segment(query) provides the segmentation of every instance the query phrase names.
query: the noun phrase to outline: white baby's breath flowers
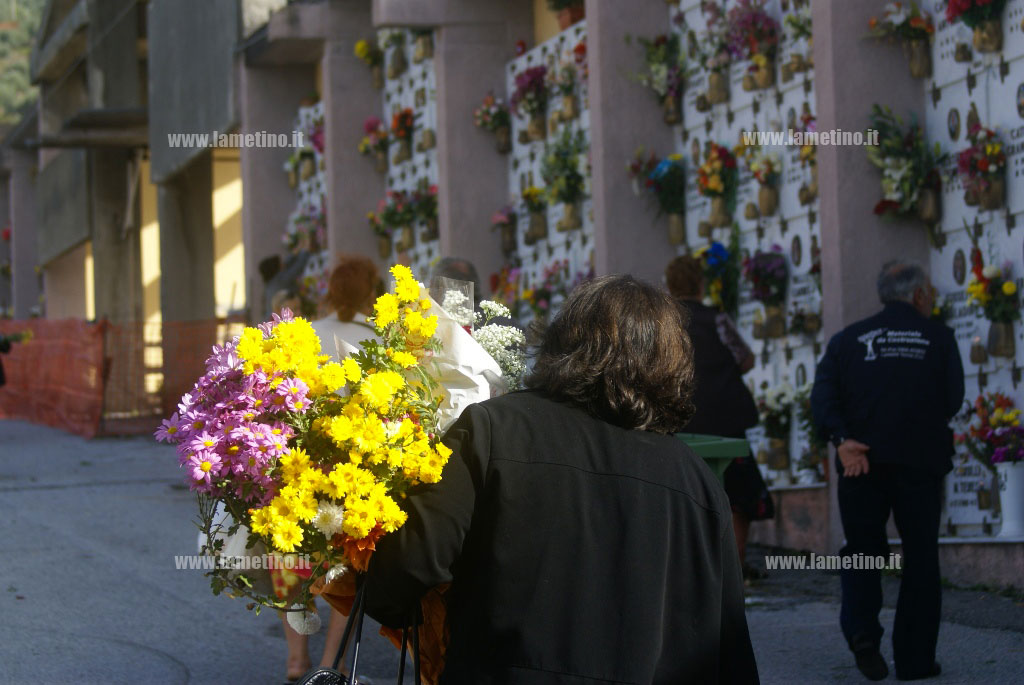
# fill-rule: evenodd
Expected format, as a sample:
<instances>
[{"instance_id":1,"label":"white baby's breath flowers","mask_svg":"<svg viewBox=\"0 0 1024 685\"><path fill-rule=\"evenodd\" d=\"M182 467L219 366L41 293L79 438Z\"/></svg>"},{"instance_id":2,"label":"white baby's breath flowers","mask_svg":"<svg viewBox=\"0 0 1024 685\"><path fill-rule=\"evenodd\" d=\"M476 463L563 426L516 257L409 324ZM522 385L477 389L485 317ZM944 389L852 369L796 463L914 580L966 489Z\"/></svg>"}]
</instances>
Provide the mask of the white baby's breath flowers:
<instances>
[{"instance_id":1,"label":"white baby's breath flowers","mask_svg":"<svg viewBox=\"0 0 1024 685\"><path fill-rule=\"evenodd\" d=\"M480 308L487 320L488 321L494 318L511 318L511 312L505 305L494 301L485 300L480 303Z\"/></svg>"},{"instance_id":2,"label":"white baby's breath flowers","mask_svg":"<svg viewBox=\"0 0 1024 685\"><path fill-rule=\"evenodd\" d=\"M343 524L343 519L345 510L343 506L324 500L318 502L318 511L312 523L315 528L329 539L334 535L341 532Z\"/></svg>"},{"instance_id":3,"label":"white baby's breath flowers","mask_svg":"<svg viewBox=\"0 0 1024 685\"><path fill-rule=\"evenodd\" d=\"M525 361L523 349L525 345L525 337L522 331L514 327L495 324L487 324L473 331L473 336L484 349L498 364L509 389L516 389L520 386L522 376L525 370Z\"/></svg>"},{"instance_id":4,"label":"white baby's breath flowers","mask_svg":"<svg viewBox=\"0 0 1024 685\"><path fill-rule=\"evenodd\" d=\"M450 289L445 292L441 306L460 326L470 326L474 324L475 317L472 305L468 296L460 290L454 289Z\"/></svg>"},{"instance_id":5,"label":"white baby's breath flowers","mask_svg":"<svg viewBox=\"0 0 1024 685\"><path fill-rule=\"evenodd\" d=\"M311 611L299 604L294 604L286 614L289 625L300 635L310 635L315 633L321 628L321 619L316 611Z\"/></svg>"}]
</instances>

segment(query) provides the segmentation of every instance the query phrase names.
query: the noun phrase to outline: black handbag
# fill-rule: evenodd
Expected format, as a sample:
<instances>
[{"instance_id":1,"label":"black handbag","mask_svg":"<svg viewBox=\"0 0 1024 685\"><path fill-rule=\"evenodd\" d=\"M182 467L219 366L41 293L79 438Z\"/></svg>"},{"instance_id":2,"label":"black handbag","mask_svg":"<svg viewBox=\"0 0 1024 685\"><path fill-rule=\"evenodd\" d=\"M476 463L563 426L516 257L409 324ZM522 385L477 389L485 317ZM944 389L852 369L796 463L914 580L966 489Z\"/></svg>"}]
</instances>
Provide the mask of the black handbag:
<instances>
[{"instance_id":1,"label":"black handbag","mask_svg":"<svg viewBox=\"0 0 1024 685\"><path fill-rule=\"evenodd\" d=\"M352 610L331 668L318 668L305 675L297 685L358 685L357 669L362 632L365 615L365 584L359 580ZM419 637L420 614L418 606L412 617L412 656L414 672L414 685L421 685L420 672ZM410 627L403 628L401 654L397 681L398 685L403 685L409 642ZM347 676L337 669L349 643L352 638L349 674L352 676Z\"/></svg>"}]
</instances>

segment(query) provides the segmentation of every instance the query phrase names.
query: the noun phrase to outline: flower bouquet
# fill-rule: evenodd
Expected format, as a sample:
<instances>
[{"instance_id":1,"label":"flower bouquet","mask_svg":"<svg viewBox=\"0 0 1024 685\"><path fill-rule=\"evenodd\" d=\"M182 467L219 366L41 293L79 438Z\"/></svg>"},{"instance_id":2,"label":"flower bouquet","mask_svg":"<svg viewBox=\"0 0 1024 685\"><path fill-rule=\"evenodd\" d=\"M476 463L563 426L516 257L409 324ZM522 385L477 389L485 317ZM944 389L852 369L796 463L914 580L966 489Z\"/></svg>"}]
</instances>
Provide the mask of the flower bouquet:
<instances>
[{"instance_id":1,"label":"flower bouquet","mask_svg":"<svg viewBox=\"0 0 1024 685\"><path fill-rule=\"evenodd\" d=\"M977 397L973 405L967 408L959 418L970 422L965 433L957 434L954 440L998 477L1002 523L999 537L1024 537L1024 428L1020 424L1021 411L1015 407L1012 399L1001 393L988 393Z\"/></svg>"},{"instance_id":2,"label":"flower bouquet","mask_svg":"<svg viewBox=\"0 0 1024 685\"><path fill-rule=\"evenodd\" d=\"M711 228L728 226L732 224L732 213L735 207L738 178L736 159L730 150L723 146L710 142L705 158L698 170L698 178L697 189L700 194L711 199L711 211L708 221Z\"/></svg>"},{"instance_id":3,"label":"flower bouquet","mask_svg":"<svg viewBox=\"0 0 1024 685\"><path fill-rule=\"evenodd\" d=\"M354 45L354 52L355 56L366 64L371 70L374 88L380 91L384 86L383 70L384 56L384 52L375 44L365 39L361 39Z\"/></svg>"},{"instance_id":4,"label":"flower bouquet","mask_svg":"<svg viewBox=\"0 0 1024 685\"><path fill-rule=\"evenodd\" d=\"M541 175L547 186L550 200L564 204L563 218L556 224L557 231L564 232L582 228L582 219L580 209L580 202L584 196L585 178L579 170L579 155L587 150L587 141L582 131L573 132L566 128L559 138L553 143L547 145L541 167Z\"/></svg>"},{"instance_id":5,"label":"flower bouquet","mask_svg":"<svg viewBox=\"0 0 1024 685\"><path fill-rule=\"evenodd\" d=\"M451 314L454 319L466 328L480 345L492 358L501 370L503 391L520 390L525 369L525 336L521 330L513 326L495 323L496 319L511 319L511 313L508 307L499 302L484 300L480 302L480 312L474 311L471 298L460 289L448 289L445 293L442 308Z\"/></svg>"},{"instance_id":6,"label":"flower bouquet","mask_svg":"<svg viewBox=\"0 0 1024 685\"><path fill-rule=\"evenodd\" d=\"M946 7L946 19L951 24L960 20L973 30L973 42L974 48L981 52L998 52L1002 47L1002 33L1001 16L1007 0L948 0Z\"/></svg>"},{"instance_id":7,"label":"flower bouquet","mask_svg":"<svg viewBox=\"0 0 1024 685\"><path fill-rule=\"evenodd\" d=\"M491 275L489 284L494 301L501 303L514 312L518 310L519 298L519 284L521 276L521 269L509 264L504 264L499 271Z\"/></svg>"},{"instance_id":8,"label":"flower bouquet","mask_svg":"<svg viewBox=\"0 0 1024 685\"><path fill-rule=\"evenodd\" d=\"M495 133L497 151L502 154L508 153L511 149L510 116L508 108L501 99L496 98L490 92L483 100L480 106L474 110L474 122L477 127Z\"/></svg>"},{"instance_id":9,"label":"flower bouquet","mask_svg":"<svg viewBox=\"0 0 1024 685\"><path fill-rule=\"evenodd\" d=\"M1007 262L1002 269L993 265L985 266L980 250L976 245L971 251L972 277L967 287L968 302L979 305L982 309L985 317L990 323L987 346L987 351L992 355L1011 359L1015 357L1015 341L1013 329L1013 322L1021 318L1017 285L1010 277L1011 264Z\"/></svg>"},{"instance_id":10,"label":"flower bouquet","mask_svg":"<svg viewBox=\"0 0 1024 685\"><path fill-rule=\"evenodd\" d=\"M547 194L544 189L534 186L529 186L522 191L521 196L523 206L529 217L528 229L524 237L525 245L532 245L541 239L547 238L548 233L547 214Z\"/></svg>"},{"instance_id":11,"label":"flower bouquet","mask_svg":"<svg viewBox=\"0 0 1024 685\"><path fill-rule=\"evenodd\" d=\"M979 205L986 210L995 210L1003 205L1005 193L1006 156L997 133L989 129L976 124L967 132L972 146L958 153L957 170L965 189L965 200L968 205Z\"/></svg>"},{"instance_id":12,"label":"flower bouquet","mask_svg":"<svg viewBox=\"0 0 1024 685\"><path fill-rule=\"evenodd\" d=\"M507 205L493 213L491 220L491 224L492 230L499 230L501 238L501 248L503 253L507 255L514 254L517 248L516 234L517 224L517 216L514 207Z\"/></svg>"},{"instance_id":13,"label":"flower bouquet","mask_svg":"<svg viewBox=\"0 0 1024 685\"><path fill-rule=\"evenodd\" d=\"M780 246L774 244L769 252L757 251L754 256L743 259L743 274L751 286L751 297L764 305L765 317L763 321L754 323L754 337L762 339L783 337L786 333L786 323L782 308L785 302L788 282L788 267Z\"/></svg>"},{"instance_id":14,"label":"flower bouquet","mask_svg":"<svg viewBox=\"0 0 1024 685\"><path fill-rule=\"evenodd\" d=\"M644 159L644 152L642 148L637 151L635 158L627 167L636 189L640 189L641 182L643 188L651 193L658 204L659 212L667 215L669 224L669 242L674 245L685 244L686 238L684 217L686 206L686 194L685 173L681 160L681 155L673 154L659 161L652 152L648 158Z\"/></svg>"},{"instance_id":15,"label":"flower bouquet","mask_svg":"<svg viewBox=\"0 0 1024 685\"><path fill-rule=\"evenodd\" d=\"M802 168L806 167L810 168L811 174L810 182L801 186L798 190L798 200L803 207L809 204L818 196L818 187L816 159L816 143L805 143L800 145L798 157ZM816 117L809 110L809 106L805 103L800 119L800 132L805 133L816 132Z\"/></svg>"},{"instance_id":16,"label":"flower bouquet","mask_svg":"<svg viewBox=\"0 0 1024 685\"><path fill-rule=\"evenodd\" d=\"M737 311L739 297L738 284L740 271L739 256L739 228L734 225L728 248L717 240L694 251L694 257L700 259L707 288L705 303L731 315Z\"/></svg>"},{"instance_id":17,"label":"flower bouquet","mask_svg":"<svg viewBox=\"0 0 1024 685\"><path fill-rule=\"evenodd\" d=\"M364 121L364 135L358 147L360 153L365 156L374 155L376 164L376 172L385 173L388 169L388 151L390 142L388 128L379 118L371 116Z\"/></svg>"},{"instance_id":18,"label":"flower bouquet","mask_svg":"<svg viewBox=\"0 0 1024 685\"><path fill-rule=\"evenodd\" d=\"M397 111L392 115L391 130L391 138L398 143L399 148L393 159L393 163L397 165L409 160L412 156L412 139L415 123L415 114L411 108L405 108Z\"/></svg>"},{"instance_id":19,"label":"flower bouquet","mask_svg":"<svg viewBox=\"0 0 1024 685\"><path fill-rule=\"evenodd\" d=\"M877 38L902 41L909 60L910 70L912 78L927 78L931 76L932 68L930 41L935 32L931 17L920 9L916 2L911 1L907 7L901 2L891 2L886 5L881 20L873 16L869 21L870 36Z\"/></svg>"},{"instance_id":20,"label":"flower bouquet","mask_svg":"<svg viewBox=\"0 0 1024 685\"><path fill-rule=\"evenodd\" d=\"M743 88L747 91L770 88L775 82L775 62L781 35L781 26L764 8L768 0L738 0L737 4L730 9L727 16L729 28L726 39L729 52L734 59L743 59L751 61L747 72L743 79Z\"/></svg>"},{"instance_id":21,"label":"flower bouquet","mask_svg":"<svg viewBox=\"0 0 1024 685\"><path fill-rule=\"evenodd\" d=\"M566 61L558 69L549 73L551 89L559 94L561 98L561 106L559 111L554 114L552 118L555 123L566 123L579 117L579 105L576 93L577 79L577 69L573 61Z\"/></svg>"},{"instance_id":22,"label":"flower bouquet","mask_svg":"<svg viewBox=\"0 0 1024 685\"><path fill-rule=\"evenodd\" d=\"M810 5L805 5L794 11L785 15L783 21L784 26L793 42L806 39L808 50L806 56L794 50L790 55L790 60L782 64L780 69L782 81L787 82L793 79L795 74L805 72L813 68L813 56L811 50L813 44L812 23Z\"/></svg>"},{"instance_id":23,"label":"flower bouquet","mask_svg":"<svg viewBox=\"0 0 1024 685\"><path fill-rule=\"evenodd\" d=\"M763 387L763 391L756 398L760 421L769 440L769 449L760 460L775 471L788 471L790 464L789 444L795 395L793 387L787 383L772 387Z\"/></svg>"},{"instance_id":24,"label":"flower bouquet","mask_svg":"<svg viewBox=\"0 0 1024 685\"><path fill-rule=\"evenodd\" d=\"M757 216L766 217L774 215L778 209L779 199L778 185L781 179L781 160L778 154L766 152L762 146L740 144L734 151L737 157L743 159L748 170L759 185L757 211Z\"/></svg>"},{"instance_id":25,"label":"flower bouquet","mask_svg":"<svg viewBox=\"0 0 1024 685\"><path fill-rule=\"evenodd\" d=\"M423 241L435 240L439 237L438 214L438 188L436 184L428 185L421 183L419 188L413 192L410 198L410 203L414 209L416 219L424 225L424 229L420 236Z\"/></svg>"},{"instance_id":26,"label":"flower bouquet","mask_svg":"<svg viewBox=\"0 0 1024 685\"><path fill-rule=\"evenodd\" d=\"M438 317L426 313L432 305L406 267L394 266L395 291L378 298L372 322L382 342L370 340L341 363L330 361L310 323L287 312L258 327L245 329L237 340L215 348L206 363L206 372L155 434L157 438L177 445L179 461L200 504L199 522L208 554L221 555L226 537L248 528L250 545L259 541L274 555L297 555L310 561L311 575L291 597L277 598L257 591L246 576L218 567L209 573L213 591L254 599L249 608L272 607L287 611L306 611L313 583L325 576L329 581L347 569L365 570L377 539L403 525L407 517L398 502L413 484L438 482L451 451L441 443L441 394L429 363L441 348L434 336ZM226 522L218 507L231 517Z\"/></svg>"},{"instance_id":27,"label":"flower bouquet","mask_svg":"<svg viewBox=\"0 0 1024 685\"><path fill-rule=\"evenodd\" d=\"M389 32L384 41L386 47L393 48L387 70L387 79L397 79L407 71L408 67L408 62L405 53L405 44L406 40L404 30L398 29Z\"/></svg>"},{"instance_id":28,"label":"flower bouquet","mask_svg":"<svg viewBox=\"0 0 1024 685\"><path fill-rule=\"evenodd\" d=\"M540 283L530 288L523 289L521 294L522 300L528 304L535 318L546 322L556 296L562 300L568 293L566 282L568 278L569 269L567 260L557 260L543 270Z\"/></svg>"},{"instance_id":29,"label":"flower bouquet","mask_svg":"<svg viewBox=\"0 0 1024 685\"><path fill-rule=\"evenodd\" d=\"M882 170L882 184L883 198L875 205L874 214L888 218L907 218L915 216L927 224L934 245L936 241L933 229L941 217L941 176L938 170L949 156L941 152L940 144L929 145L922 127L915 121L911 122L908 129L904 132L902 119L894 115L890 107L872 106L871 128L879 132L879 145L867 147L867 155L872 164Z\"/></svg>"},{"instance_id":30,"label":"flower bouquet","mask_svg":"<svg viewBox=\"0 0 1024 685\"><path fill-rule=\"evenodd\" d=\"M416 212L409 196L405 191L388 190L385 197L378 204L377 212L368 213L368 219L377 236L386 236L390 240L396 231L400 233L398 243L394 246L401 252L409 251L415 244L415 235L412 225L416 217Z\"/></svg>"},{"instance_id":31,"label":"flower bouquet","mask_svg":"<svg viewBox=\"0 0 1024 685\"><path fill-rule=\"evenodd\" d=\"M706 18L706 29L699 44L700 66L708 70L707 91L696 98L696 108L700 111L708 111L712 105L724 103L729 100L729 69L731 62L728 39L730 28L721 5L713 0L702 0L700 7Z\"/></svg>"},{"instance_id":32,"label":"flower bouquet","mask_svg":"<svg viewBox=\"0 0 1024 685\"><path fill-rule=\"evenodd\" d=\"M528 117L529 123L526 131L520 133L520 142L525 143L543 140L546 136L546 127L545 116L547 104L548 90L546 81L547 67L543 66L529 67L515 76L515 89L510 99L510 105L512 113L518 115L522 114Z\"/></svg>"},{"instance_id":33,"label":"flower bouquet","mask_svg":"<svg viewBox=\"0 0 1024 685\"><path fill-rule=\"evenodd\" d=\"M675 125L683 122L680 103L686 80L686 59L680 45L679 34L659 34L655 39L639 38L638 41L644 49L644 61L647 69L634 78L641 84L654 92L662 106L664 122L669 125Z\"/></svg>"}]
</instances>

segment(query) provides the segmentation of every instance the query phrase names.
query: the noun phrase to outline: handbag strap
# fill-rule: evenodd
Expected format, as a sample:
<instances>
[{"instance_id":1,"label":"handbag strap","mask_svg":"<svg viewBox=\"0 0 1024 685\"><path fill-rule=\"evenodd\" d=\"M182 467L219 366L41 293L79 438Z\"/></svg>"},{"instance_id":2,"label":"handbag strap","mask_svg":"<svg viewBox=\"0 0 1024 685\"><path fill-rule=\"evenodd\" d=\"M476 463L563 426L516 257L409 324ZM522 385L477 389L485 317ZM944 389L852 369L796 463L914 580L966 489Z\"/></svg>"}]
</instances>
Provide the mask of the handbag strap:
<instances>
[{"instance_id":1,"label":"handbag strap","mask_svg":"<svg viewBox=\"0 0 1024 685\"><path fill-rule=\"evenodd\" d=\"M349 620L347 622L340 644L331 668L337 670L350 639L353 638L351 664L348 680L349 685L355 685L360 646L365 616L365 583L362 578L357 577L357 590ZM421 685L419 635L419 627L422 623L422 616L420 607L418 603L412 614L412 652L415 685ZM410 627L403 628L402 639L401 658L398 675L397 685L403 685L406 659L408 649Z\"/></svg>"}]
</instances>

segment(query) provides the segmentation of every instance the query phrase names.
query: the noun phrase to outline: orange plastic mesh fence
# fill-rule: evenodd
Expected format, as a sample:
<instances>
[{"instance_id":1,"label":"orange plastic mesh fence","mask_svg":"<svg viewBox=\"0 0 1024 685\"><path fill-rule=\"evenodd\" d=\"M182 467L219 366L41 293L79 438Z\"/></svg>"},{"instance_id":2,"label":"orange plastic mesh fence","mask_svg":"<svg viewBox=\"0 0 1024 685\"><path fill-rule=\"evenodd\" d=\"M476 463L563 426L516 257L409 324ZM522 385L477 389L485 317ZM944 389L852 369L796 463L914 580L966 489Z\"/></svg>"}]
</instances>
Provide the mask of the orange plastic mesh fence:
<instances>
[{"instance_id":1,"label":"orange plastic mesh fence","mask_svg":"<svg viewBox=\"0 0 1024 685\"><path fill-rule=\"evenodd\" d=\"M30 341L13 344L10 352L2 357L7 384L0 389L0 417L22 419L53 426L87 437L92 437L98 432L103 408L103 324L89 324L80 320L47 320L36 319L25 321L0 321L0 336L31 330L34 335Z\"/></svg>"},{"instance_id":2,"label":"orange plastic mesh fence","mask_svg":"<svg viewBox=\"0 0 1024 685\"><path fill-rule=\"evenodd\" d=\"M205 370L204 363L214 344L225 342L241 332L244 324L217 319L180 322L143 322L87 324L81 321L0 321L0 333L16 332L31 328L36 337L26 344L16 344L4 361L9 383L0 390L0 416L16 417L51 425L88 437L100 434L138 434L152 432L163 418L174 412L181 395L189 390Z\"/></svg>"}]
</instances>

